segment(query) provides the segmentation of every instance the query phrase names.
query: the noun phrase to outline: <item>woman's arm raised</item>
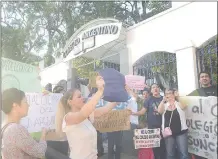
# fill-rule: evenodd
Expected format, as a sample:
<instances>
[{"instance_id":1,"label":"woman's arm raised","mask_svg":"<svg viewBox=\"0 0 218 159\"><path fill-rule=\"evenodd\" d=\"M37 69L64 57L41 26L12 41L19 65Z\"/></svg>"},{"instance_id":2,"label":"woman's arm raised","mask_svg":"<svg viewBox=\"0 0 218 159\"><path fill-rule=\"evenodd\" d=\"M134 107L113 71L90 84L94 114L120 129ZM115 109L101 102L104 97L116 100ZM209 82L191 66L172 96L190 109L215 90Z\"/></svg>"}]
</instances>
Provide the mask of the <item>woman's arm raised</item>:
<instances>
[{"instance_id":1,"label":"woman's arm raised","mask_svg":"<svg viewBox=\"0 0 218 159\"><path fill-rule=\"evenodd\" d=\"M80 123L89 117L89 116L93 111L94 113L95 108L97 104L101 98L103 94L104 88L104 81L102 77L98 76L96 79L96 83L98 88L98 90L87 103L83 106L79 112L71 112L67 114L64 120L66 121L67 125L71 125Z\"/></svg>"},{"instance_id":2,"label":"woman's arm raised","mask_svg":"<svg viewBox=\"0 0 218 159\"><path fill-rule=\"evenodd\" d=\"M105 106L95 109L94 115L95 117L99 117L111 111L117 104L116 102L110 102L105 105Z\"/></svg>"},{"instance_id":3,"label":"woman's arm raised","mask_svg":"<svg viewBox=\"0 0 218 159\"><path fill-rule=\"evenodd\" d=\"M181 109L185 109L188 105L186 100L183 96L183 98L180 98L179 94L176 90L175 95L177 97L178 101L178 103Z\"/></svg>"},{"instance_id":4,"label":"woman's arm raised","mask_svg":"<svg viewBox=\"0 0 218 159\"><path fill-rule=\"evenodd\" d=\"M159 114L163 114L164 112L165 106L164 105L166 101L166 100L165 96L159 105L158 108L158 112Z\"/></svg>"}]
</instances>

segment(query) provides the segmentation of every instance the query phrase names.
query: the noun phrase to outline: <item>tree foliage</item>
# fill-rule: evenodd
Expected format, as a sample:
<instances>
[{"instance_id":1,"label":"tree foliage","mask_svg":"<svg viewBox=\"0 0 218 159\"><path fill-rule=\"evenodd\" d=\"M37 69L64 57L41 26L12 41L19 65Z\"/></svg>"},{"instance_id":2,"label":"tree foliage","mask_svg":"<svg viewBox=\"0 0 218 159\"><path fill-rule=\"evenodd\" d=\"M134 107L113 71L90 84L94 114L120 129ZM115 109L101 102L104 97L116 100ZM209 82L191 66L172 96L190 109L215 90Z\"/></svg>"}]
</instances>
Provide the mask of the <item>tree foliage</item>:
<instances>
[{"instance_id":1,"label":"tree foliage","mask_svg":"<svg viewBox=\"0 0 218 159\"><path fill-rule=\"evenodd\" d=\"M148 18L149 17L171 7L171 2L162 2L142 1L138 2L122 1L110 1L104 2L92 1L63 1L51 2L47 1L41 2L40 1L36 2L19 1L15 2L7 1L9 2L2 2L2 17L1 21L2 33L2 46L3 56L9 58L20 61L30 63L37 62L42 59L38 56L44 56L46 66L53 64L55 62L54 57L61 57L60 48L63 48L66 42L76 30L89 21L99 18L115 18L130 26Z\"/></svg>"}]
</instances>

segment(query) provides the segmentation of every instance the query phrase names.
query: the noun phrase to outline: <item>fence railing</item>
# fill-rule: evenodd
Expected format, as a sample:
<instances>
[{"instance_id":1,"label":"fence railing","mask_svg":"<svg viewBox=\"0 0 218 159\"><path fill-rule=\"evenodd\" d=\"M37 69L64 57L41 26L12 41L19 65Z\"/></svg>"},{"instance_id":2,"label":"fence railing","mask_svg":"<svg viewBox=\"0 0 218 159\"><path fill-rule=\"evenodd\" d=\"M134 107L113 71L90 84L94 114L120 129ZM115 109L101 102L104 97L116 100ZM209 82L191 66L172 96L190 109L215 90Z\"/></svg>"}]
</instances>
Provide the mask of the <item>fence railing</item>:
<instances>
[{"instance_id":1,"label":"fence railing","mask_svg":"<svg viewBox=\"0 0 218 159\"><path fill-rule=\"evenodd\" d=\"M212 82L213 84L217 84L217 35L208 40L198 48L196 50L196 56L197 68L198 74L201 71L206 71L210 72L210 73L212 77Z\"/></svg>"}]
</instances>

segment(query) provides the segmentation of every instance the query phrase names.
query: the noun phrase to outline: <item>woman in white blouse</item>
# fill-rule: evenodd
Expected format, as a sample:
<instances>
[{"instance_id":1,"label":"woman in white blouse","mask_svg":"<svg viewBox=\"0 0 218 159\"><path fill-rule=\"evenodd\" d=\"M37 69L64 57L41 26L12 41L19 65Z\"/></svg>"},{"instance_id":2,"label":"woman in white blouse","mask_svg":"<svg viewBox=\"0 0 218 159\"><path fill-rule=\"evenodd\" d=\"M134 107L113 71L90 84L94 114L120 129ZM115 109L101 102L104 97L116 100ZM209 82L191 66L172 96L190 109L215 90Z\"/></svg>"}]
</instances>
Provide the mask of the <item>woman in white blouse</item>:
<instances>
[{"instance_id":1,"label":"woman in white blouse","mask_svg":"<svg viewBox=\"0 0 218 159\"><path fill-rule=\"evenodd\" d=\"M179 102L178 98L178 94L176 90L174 89L166 89L165 92L165 96L160 104L158 108L158 112L163 115L162 116L162 130L163 130L169 126L172 132L172 135L165 138L165 142L167 154L167 159L174 159L178 158L175 155L176 147L179 152L179 158L182 159L188 159L188 141L187 136L188 128L186 124L186 120L184 108L185 110L186 106L186 105Z\"/></svg>"},{"instance_id":2,"label":"woman in white blouse","mask_svg":"<svg viewBox=\"0 0 218 159\"><path fill-rule=\"evenodd\" d=\"M102 77L98 76L96 79L96 83L98 88L98 90L86 104L85 103L80 91L78 90L71 90L65 93L61 100L57 111L56 118L56 132L60 134L65 132L69 143L70 151L70 158L75 159L97 159L97 134L96 130L92 124L94 117L98 117L103 115L107 113L113 109L117 104L115 103L109 103L105 106L100 108L95 109L98 102L101 98L103 94L104 90L104 81Z\"/></svg>"}]
</instances>

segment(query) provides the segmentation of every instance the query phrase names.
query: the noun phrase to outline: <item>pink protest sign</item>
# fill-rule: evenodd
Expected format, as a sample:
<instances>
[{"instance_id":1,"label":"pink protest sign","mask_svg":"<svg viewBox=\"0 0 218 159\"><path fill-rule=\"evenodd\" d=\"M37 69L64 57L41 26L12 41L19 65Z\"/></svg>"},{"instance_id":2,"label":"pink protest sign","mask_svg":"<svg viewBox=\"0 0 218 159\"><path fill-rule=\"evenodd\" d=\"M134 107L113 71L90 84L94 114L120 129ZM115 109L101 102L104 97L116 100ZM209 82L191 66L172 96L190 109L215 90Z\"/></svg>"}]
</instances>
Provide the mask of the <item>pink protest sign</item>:
<instances>
[{"instance_id":1,"label":"pink protest sign","mask_svg":"<svg viewBox=\"0 0 218 159\"><path fill-rule=\"evenodd\" d=\"M145 80L145 77L141 76L133 75L127 75L125 76L126 84L127 85L128 85L130 89L141 90L143 90L145 86L145 82L144 84Z\"/></svg>"}]
</instances>

